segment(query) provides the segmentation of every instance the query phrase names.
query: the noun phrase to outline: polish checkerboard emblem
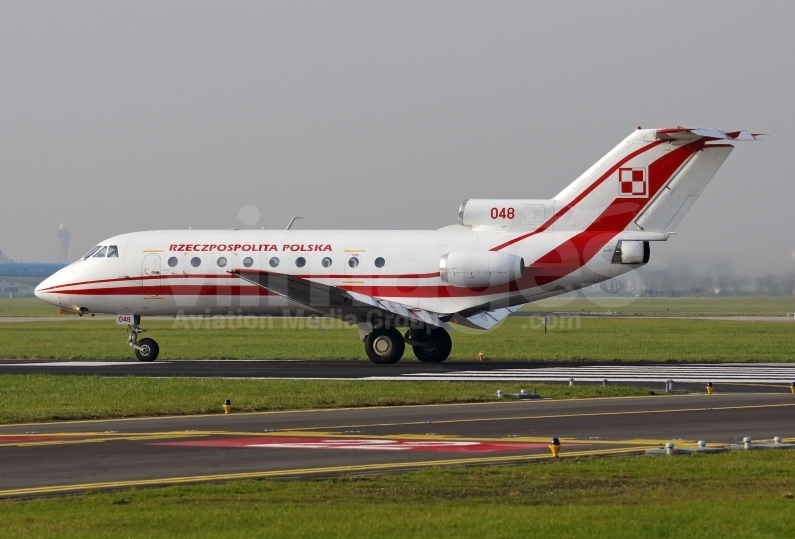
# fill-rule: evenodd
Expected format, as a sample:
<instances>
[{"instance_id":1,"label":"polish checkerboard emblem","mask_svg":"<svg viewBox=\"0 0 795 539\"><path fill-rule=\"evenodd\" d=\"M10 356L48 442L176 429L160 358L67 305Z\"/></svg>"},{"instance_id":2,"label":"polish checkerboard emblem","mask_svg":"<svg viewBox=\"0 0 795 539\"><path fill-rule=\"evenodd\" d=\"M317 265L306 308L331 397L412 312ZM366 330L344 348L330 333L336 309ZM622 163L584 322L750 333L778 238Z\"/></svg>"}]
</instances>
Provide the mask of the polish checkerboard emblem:
<instances>
[{"instance_id":1,"label":"polish checkerboard emblem","mask_svg":"<svg viewBox=\"0 0 795 539\"><path fill-rule=\"evenodd\" d=\"M646 168L619 168L619 197L626 198L644 198L649 196Z\"/></svg>"}]
</instances>

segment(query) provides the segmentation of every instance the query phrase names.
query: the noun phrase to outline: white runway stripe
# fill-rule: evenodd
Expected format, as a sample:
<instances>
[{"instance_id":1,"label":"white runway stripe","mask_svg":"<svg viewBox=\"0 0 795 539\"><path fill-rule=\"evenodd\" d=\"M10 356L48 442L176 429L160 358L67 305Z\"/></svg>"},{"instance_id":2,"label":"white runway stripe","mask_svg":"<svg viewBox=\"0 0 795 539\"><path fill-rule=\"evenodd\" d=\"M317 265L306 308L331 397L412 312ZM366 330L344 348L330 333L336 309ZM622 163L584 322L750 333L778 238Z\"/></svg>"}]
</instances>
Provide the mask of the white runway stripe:
<instances>
[{"instance_id":1,"label":"white runway stripe","mask_svg":"<svg viewBox=\"0 0 795 539\"><path fill-rule=\"evenodd\" d=\"M431 373L416 373L390 377L374 377L369 379L399 380L488 381L565 381L602 382L605 378L610 382L663 382L667 380L682 383L702 383L706 382L737 383L764 383L779 384L795 382L795 364L690 364L692 365L608 366L555 367L504 369L489 371L460 371L447 374Z\"/></svg>"}]
</instances>

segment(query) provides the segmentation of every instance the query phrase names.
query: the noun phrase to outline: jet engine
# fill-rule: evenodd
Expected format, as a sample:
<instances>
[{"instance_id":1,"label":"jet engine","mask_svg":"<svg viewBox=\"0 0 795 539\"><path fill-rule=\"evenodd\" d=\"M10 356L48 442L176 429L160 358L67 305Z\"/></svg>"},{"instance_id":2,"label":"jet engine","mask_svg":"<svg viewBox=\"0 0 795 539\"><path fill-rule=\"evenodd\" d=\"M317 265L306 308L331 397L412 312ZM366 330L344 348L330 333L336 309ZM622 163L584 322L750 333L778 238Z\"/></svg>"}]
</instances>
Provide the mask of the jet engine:
<instances>
[{"instance_id":1,"label":"jet engine","mask_svg":"<svg viewBox=\"0 0 795 539\"><path fill-rule=\"evenodd\" d=\"M644 264L648 263L650 255L649 241L629 241L625 240L620 242L616 253L617 257L620 257L620 263L625 264Z\"/></svg>"},{"instance_id":2,"label":"jet engine","mask_svg":"<svg viewBox=\"0 0 795 539\"><path fill-rule=\"evenodd\" d=\"M442 255L440 262L440 274L442 281L452 286L475 288L494 286L509 283L518 279L524 275L525 266L523 258L512 254L496 252L453 252Z\"/></svg>"}]
</instances>

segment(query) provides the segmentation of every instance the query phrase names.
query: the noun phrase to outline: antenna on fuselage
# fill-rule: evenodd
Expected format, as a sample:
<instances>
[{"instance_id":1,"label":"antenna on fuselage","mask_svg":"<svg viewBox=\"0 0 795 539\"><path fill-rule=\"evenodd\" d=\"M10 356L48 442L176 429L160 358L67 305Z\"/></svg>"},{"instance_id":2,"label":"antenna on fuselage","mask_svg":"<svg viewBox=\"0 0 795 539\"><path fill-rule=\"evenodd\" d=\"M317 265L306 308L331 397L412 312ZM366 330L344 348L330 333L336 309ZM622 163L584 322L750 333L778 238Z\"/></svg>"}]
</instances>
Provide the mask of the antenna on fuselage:
<instances>
[{"instance_id":1,"label":"antenna on fuselage","mask_svg":"<svg viewBox=\"0 0 795 539\"><path fill-rule=\"evenodd\" d=\"M290 230L292 226L297 219L304 219L304 217L293 217L290 222L286 228L286 230Z\"/></svg>"}]
</instances>

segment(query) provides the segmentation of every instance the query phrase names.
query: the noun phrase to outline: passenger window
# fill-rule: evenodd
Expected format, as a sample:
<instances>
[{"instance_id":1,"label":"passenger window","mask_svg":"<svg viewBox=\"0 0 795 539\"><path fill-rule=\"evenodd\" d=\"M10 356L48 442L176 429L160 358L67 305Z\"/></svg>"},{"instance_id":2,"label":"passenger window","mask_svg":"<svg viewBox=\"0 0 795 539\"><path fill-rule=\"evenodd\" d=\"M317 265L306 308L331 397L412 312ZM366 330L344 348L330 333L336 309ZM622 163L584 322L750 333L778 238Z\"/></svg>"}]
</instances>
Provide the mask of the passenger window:
<instances>
[{"instance_id":1,"label":"passenger window","mask_svg":"<svg viewBox=\"0 0 795 539\"><path fill-rule=\"evenodd\" d=\"M332 263L332 259L330 257L326 257L322 259L322 265L324 268L328 268L331 267Z\"/></svg>"},{"instance_id":2,"label":"passenger window","mask_svg":"<svg viewBox=\"0 0 795 539\"><path fill-rule=\"evenodd\" d=\"M175 257L170 257L168 260L168 265L173 268L173 267L177 266L178 262L178 259Z\"/></svg>"},{"instance_id":3,"label":"passenger window","mask_svg":"<svg viewBox=\"0 0 795 539\"><path fill-rule=\"evenodd\" d=\"M106 256L107 248L108 247L103 247L101 250L96 253L93 257L96 258L103 258Z\"/></svg>"},{"instance_id":4,"label":"passenger window","mask_svg":"<svg viewBox=\"0 0 795 539\"><path fill-rule=\"evenodd\" d=\"M227 259L224 257L219 257L217 261L217 265L220 267L225 267L227 264Z\"/></svg>"},{"instance_id":5,"label":"passenger window","mask_svg":"<svg viewBox=\"0 0 795 539\"><path fill-rule=\"evenodd\" d=\"M295 262L296 266L300 268L304 267L306 263L306 259L303 257L298 257Z\"/></svg>"},{"instance_id":6,"label":"passenger window","mask_svg":"<svg viewBox=\"0 0 795 539\"><path fill-rule=\"evenodd\" d=\"M194 267L199 267L201 264L201 260L199 257L195 257L191 259L191 265Z\"/></svg>"},{"instance_id":7,"label":"passenger window","mask_svg":"<svg viewBox=\"0 0 795 539\"><path fill-rule=\"evenodd\" d=\"M101 246L97 246L92 249L85 255L84 255L83 259L86 259L90 257L97 251L101 248Z\"/></svg>"},{"instance_id":8,"label":"passenger window","mask_svg":"<svg viewBox=\"0 0 795 539\"><path fill-rule=\"evenodd\" d=\"M251 267L253 264L253 259L250 257L246 257L243 261L243 265L246 267Z\"/></svg>"},{"instance_id":9,"label":"passenger window","mask_svg":"<svg viewBox=\"0 0 795 539\"><path fill-rule=\"evenodd\" d=\"M359 259L355 257L352 257L348 259L348 263L349 267L354 268L356 268L359 264Z\"/></svg>"},{"instance_id":10,"label":"passenger window","mask_svg":"<svg viewBox=\"0 0 795 539\"><path fill-rule=\"evenodd\" d=\"M385 259L383 257L379 257L375 259L374 263L377 268L381 268L384 267L385 263Z\"/></svg>"},{"instance_id":11,"label":"passenger window","mask_svg":"<svg viewBox=\"0 0 795 539\"><path fill-rule=\"evenodd\" d=\"M272 257L269 261L269 265L274 268L276 268L279 264L280 262L278 257Z\"/></svg>"},{"instance_id":12,"label":"passenger window","mask_svg":"<svg viewBox=\"0 0 795 539\"><path fill-rule=\"evenodd\" d=\"M117 246L113 245L112 245L108 247L107 258L118 257L118 251Z\"/></svg>"}]
</instances>

